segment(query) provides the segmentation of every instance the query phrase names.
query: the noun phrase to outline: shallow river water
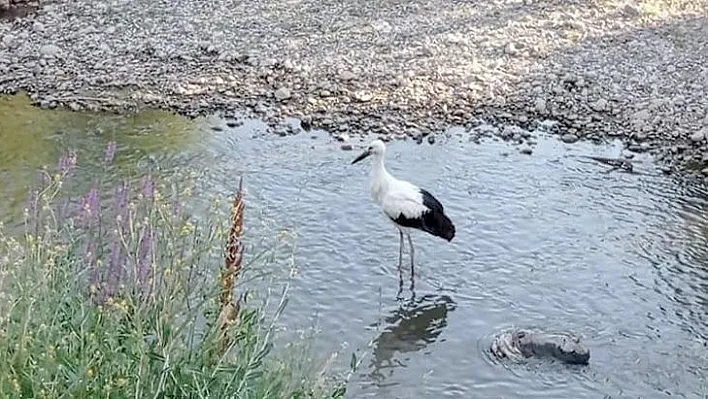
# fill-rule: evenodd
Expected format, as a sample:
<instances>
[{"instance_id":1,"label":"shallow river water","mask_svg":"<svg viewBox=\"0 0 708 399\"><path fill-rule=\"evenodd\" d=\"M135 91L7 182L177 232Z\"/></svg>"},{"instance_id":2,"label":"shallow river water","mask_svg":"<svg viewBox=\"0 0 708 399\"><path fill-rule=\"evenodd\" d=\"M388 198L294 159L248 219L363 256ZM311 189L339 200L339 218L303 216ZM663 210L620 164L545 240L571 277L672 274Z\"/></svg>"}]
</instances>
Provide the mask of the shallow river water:
<instances>
[{"instance_id":1,"label":"shallow river water","mask_svg":"<svg viewBox=\"0 0 708 399\"><path fill-rule=\"evenodd\" d=\"M314 353L325 357L333 351L342 351L334 367L347 368L352 350L364 359L348 386L348 397L407 398L603 398L705 397L708 387L708 223L705 216L708 196L704 188L681 185L660 173L648 159L639 159L634 174L620 172L602 173L608 168L581 155L618 156L620 145L565 144L539 133L533 155L520 154L513 146L489 138L476 145L454 130L433 145L403 141L389 144L386 164L393 175L416 182L439 198L458 229L452 243L420 233L413 235L417 262L414 288L405 267L403 291L398 295L398 234L368 196L369 161L349 165L364 144L355 142L354 152L344 150L323 131L283 137L265 133L265 126L254 120L232 129L216 117L191 121L159 111L125 117L36 110L18 99L0 101L0 195L0 221L15 223L21 213L28 180L39 165L54 163L64 148L76 148L99 160L107 140L117 140L125 170L132 164L150 162L168 168L187 166L203 169L206 177L199 183L210 193L232 194L239 174L244 173L251 216L267 219L270 226L296 233L295 276L291 281L290 300L281 321L284 335L315 325ZM488 348L494 333L512 326L571 331L581 334L592 351L589 366L568 366L552 362L502 363L491 358Z\"/></svg>"}]
</instances>

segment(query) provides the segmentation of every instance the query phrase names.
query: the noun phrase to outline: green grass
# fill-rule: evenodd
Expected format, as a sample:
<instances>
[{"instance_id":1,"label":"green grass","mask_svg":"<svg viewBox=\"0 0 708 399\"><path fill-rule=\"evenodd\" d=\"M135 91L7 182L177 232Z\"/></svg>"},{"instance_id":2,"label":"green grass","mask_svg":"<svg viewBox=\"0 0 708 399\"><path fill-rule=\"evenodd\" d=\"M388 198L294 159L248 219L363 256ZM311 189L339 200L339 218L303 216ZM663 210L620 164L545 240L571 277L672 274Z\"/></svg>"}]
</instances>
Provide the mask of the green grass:
<instances>
[{"instance_id":1,"label":"green grass","mask_svg":"<svg viewBox=\"0 0 708 399\"><path fill-rule=\"evenodd\" d=\"M108 199L103 193L108 185L100 179L93 180L90 191L81 198L71 199L67 188L77 170L75 155L63 158L56 171L45 171L29 198L22 230L0 228L0 397L47 398L268 398L343 397L343 382L331 378L303 355L301 361L273 350L273 325L285 305L286 297L278 298L278 310L269 316L264 307L251 305L238 282L242 270L256 269L273 256L245 253L243 264L232 259L224 261L228 243L242 247L247 238L234 237L229 218L218 206L211 207L208 217L191 218L185 205L191 194L192 187L154 181L149 177L136 184L119 185ZM110 149L105 165L107 173L113 158Z\"/></svg>"}]
</instances>

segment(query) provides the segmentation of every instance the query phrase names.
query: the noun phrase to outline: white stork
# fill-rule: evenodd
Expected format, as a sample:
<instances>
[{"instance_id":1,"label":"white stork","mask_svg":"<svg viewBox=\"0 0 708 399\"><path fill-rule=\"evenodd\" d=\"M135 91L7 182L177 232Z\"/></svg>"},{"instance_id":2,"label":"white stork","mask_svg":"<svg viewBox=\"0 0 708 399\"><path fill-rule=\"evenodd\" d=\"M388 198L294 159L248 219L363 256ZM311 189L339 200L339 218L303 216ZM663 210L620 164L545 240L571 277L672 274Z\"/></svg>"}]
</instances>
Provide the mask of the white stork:
<instances>
[{"instance_id":1,"label":"white stork","mask_svg":"<svg viewBox=\"0 0 708 399\"><path fill-rule=\"evenodd\" d=\"M403 236L405 232L409 242L411 259L411 270L413 273L414 261L414 249L410 234L410 229L418 229L450 241L455 237L455 227L451 220L445 215L443 206L431 193L408 182L394 178L385 168L384 161L386 148L384 143L380 140L374 140L367 149L351 162L354 164L370 156L373 158L370 186L371 196L381 207L386 216L391 220L398 229L400 235L399 270L402 264L403 248L404 243Z\"/></svg>"}]
</instances>

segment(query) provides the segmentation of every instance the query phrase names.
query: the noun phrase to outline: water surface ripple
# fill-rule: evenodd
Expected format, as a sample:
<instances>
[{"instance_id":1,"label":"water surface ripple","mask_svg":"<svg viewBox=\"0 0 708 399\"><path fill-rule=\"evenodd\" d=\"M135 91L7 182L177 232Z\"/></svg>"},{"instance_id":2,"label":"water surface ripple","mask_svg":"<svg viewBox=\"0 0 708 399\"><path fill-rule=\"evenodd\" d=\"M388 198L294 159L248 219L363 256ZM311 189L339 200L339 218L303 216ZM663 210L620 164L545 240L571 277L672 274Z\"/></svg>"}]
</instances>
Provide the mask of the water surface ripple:
<instances>
[{"instance_id":1,"label":"water surface ripple","mask_svg":"<svg viewBox=\"0 0 708 399\"><path fill-rule=\"evenodd\" d=\"M512 146L489 139L478 145L454 135L435 145L395 142L388 147L387 164L392 174L412 181L437 195L456 224L457 236L451 243L423 234L415 234L417 268L414 291L404 283L403 300L397 300L398 235L368 196L369 162L350 165L357 152L342 151L324 132L281 138L257 133L265 127L255 122L217 132L208 129L217 119L196 123L198 137L176 151L133 144L137 160L149 157L164 165L190 164L207 172L200 185L212 193L231 194L241 173L247 178L249 222L259 215L271 220L271 226L297 232L297 275L292 284L290 301L281 323L290 331L311 325L319 328L314 350L323 355L346 346L339 367L347 367L351 351L361 348L369 351L349 385L349 397L406 398L473 397L577 398L624 397L701 397L708 386L708 260L706 212L708 197L702 188L682 186L657 172L649 161L636 165L641 174L601 173L608 168L583 158L579 155L617 156L620 146L567 145L541 136L532 156L520 154ZM590 365L578 368L543 361L511 366L494 360L487 351L493 334L511 326L570 330L583 335L591 349ZM251 232L269 227L252 222Z\"/></svg>"},{"instance_id":2,"label":"water surface ripple","mask_svg":"<svg viewBox=\"0 0 708 399\"><path fill-rule=\"evenodd\" d=\"M392 173L427 188L443 201L458 230L452 244L421 234L414 235L418 265L414 293L405 283L407 300L396 302L398 236L368 196L369 163L350 165L357 152L339 152L337 143L303 136L258 141L238 134L222 151L231 160L221 163L225 176L243 169L267 210L283 226L298 230L298 275L285 323L292 325L316 319L322 351L337 349L344 340L352 350L374 340L368 356L349 389L353 397L534 397L543 398L700 396L707 382L708 272L705 260L705 191L694 187L682 187L661 175L647 162L636 166L642 174L602 173L607 168L578 155L616 155L620 148L565 144L541 138L532 156L521 155L505 144L491 141L476 146L454 136L439 146L399 142L390 145L386 163ZM584 335L593 352L589 367L565 367L557 364L533 363L522 366L503 365L489 357L487 349L494 333L511 325L573 330Z\"/></svg>"}]
</instances>

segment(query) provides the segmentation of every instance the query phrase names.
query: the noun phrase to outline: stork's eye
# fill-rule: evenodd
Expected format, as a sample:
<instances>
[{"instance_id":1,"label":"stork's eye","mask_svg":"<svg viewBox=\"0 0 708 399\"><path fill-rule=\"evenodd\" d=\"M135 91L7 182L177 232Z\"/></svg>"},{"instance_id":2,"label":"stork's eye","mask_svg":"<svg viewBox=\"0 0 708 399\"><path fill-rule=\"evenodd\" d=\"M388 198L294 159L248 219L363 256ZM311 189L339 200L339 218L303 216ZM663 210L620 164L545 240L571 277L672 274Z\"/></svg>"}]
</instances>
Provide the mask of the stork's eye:
<instances>
[{"instance_id":1,"label":"stork's eye","mask_svg":"<svg viewBox=\"0 0 708 399\"><path fill-rule=\"evenodd\" d=\"M369 146L371 147L368 147L368 150L371 151L373 150L373 147Z\"/></svg>"}]
</instances>

